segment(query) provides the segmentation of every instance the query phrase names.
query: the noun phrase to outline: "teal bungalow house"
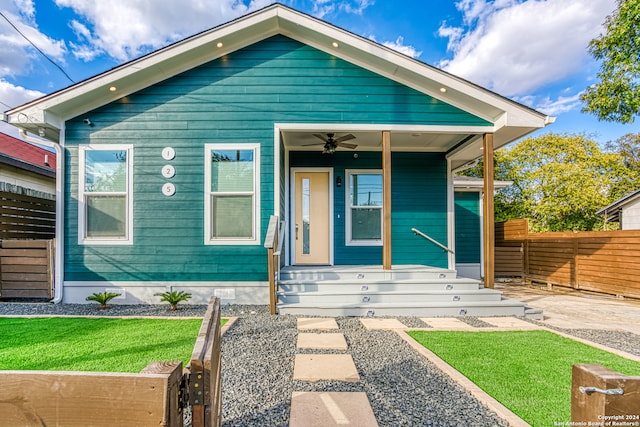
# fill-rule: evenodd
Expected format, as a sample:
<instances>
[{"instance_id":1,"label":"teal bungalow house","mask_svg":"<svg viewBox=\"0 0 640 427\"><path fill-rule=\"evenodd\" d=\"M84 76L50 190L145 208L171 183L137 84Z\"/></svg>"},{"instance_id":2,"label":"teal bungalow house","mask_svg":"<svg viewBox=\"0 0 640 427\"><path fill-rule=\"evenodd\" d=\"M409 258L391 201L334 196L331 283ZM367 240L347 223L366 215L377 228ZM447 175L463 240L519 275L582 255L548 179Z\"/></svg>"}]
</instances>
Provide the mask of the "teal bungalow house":
<instances>
[{"instance_id":1,"label":"teal bungalow house","mask_svg":"<svg viewBox=\"0 0 640 427\"><path fill-rule=\"evenodd\" d=\"M67 88L5 112L5 120L21 129L23 136L42 135L58 150L58 217L55 301L83 302L90 293L113 289L123 293L117 303L159 302L154 293L171 289L192 292L194 302L204 302L216 294L225 303L267 304L276 296L279 312L372 315L395 313L443 314L522 313L522 304L503 300L498 292L456 275L456 254L466 242L456 241L453 173L488 152L552 123L553 118L359 36L289 8L276 4L169 46ZM270 292L270 277L277 283L278 295Z\"/></svg>"}]
</instances>

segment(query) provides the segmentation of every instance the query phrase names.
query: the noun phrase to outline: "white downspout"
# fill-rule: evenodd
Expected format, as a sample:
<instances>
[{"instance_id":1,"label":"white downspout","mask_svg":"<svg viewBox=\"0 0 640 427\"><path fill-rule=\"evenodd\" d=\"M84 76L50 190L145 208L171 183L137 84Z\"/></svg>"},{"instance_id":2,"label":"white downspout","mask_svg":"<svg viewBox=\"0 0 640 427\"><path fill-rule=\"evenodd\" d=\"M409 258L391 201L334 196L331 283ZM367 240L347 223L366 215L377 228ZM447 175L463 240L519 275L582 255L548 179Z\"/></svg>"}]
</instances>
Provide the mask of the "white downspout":
<instances>
[{"instance_id":1,"label":"white downspout","mask_svg":"<svg viewBox=\"0 0 640 427\"><path fill-rule=\"evenodd\" d=\"M63 258L64 248L64 156L64 151L61 145L51 141L33 138L24 130L20 128L19 133L21 138L25 141L49 147L55 149L56 153L56 212L55 235L56 239L55 252L54 281L53 290L54 288L54 298L50 301L57 304L61 302L63 298L63 288L64 266ZM60 133L64 136L64 128Z\"/></svg>"}]
</instances>

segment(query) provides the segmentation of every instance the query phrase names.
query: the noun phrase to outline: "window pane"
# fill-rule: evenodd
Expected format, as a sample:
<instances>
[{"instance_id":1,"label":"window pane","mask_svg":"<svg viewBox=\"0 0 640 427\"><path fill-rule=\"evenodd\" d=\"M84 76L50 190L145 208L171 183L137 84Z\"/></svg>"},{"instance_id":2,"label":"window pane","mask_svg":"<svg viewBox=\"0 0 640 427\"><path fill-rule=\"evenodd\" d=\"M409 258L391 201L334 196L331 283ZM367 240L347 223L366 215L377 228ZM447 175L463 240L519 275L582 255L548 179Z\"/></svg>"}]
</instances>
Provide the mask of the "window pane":
<instances>
[{"instance_id":1,"label":"window pane","mask_svg":"<svg viewBox=\"0 0 640 427\"><path fill-rule=\"evenodd\" d=\"M85 192L126 192L127 174L127 150L85 150Z\"/></svg>"},{"instance_id":2,"label":"window pane","mask_svg":"<svg viewBox=\"0 0 640 427\"><path fill-rule=\"evenodd\" d=\"M225 196L213 195L211 201L212 205L211 209L212 213L212 238L253 238L253 196Z\"/></svg>"},{"instance_id":3,"label":"window pane","mask_svg":"<svg viewBox=\"0 0 640 427\"><path fill-rule=\"evenodd\" d=\"M382 206L382 174L352 174L350 177L350 196L351 206Z\"/></svg>"},{"instance_id":4,"label":"window pane","mask_svg":"<svg viewBox=\"0 0 640 427\"><path fill-rule=\"evenodd\" d=\"M352 240L381 240L381 221L382 209L352 208L351 212L352 228L351 226Z\"/></svg>"},{"instance_id":5,"label":"window pane","mask_svg":"<svg viewBox=\"0 0 640 427\"><path fill-rule=\"evenodd\" d=\"M87 237L126 237L126 196L88 196L86 199L86 217Z\"/></svg>"},{"instance_id":6,"label":"window pane","mask_svg":"<svg viewBox=\"0 0 640 427\"><path fill-rule=\"evenodd\" d=\"M212 165L211 174L212 178L211 187L211 192L253 192L254 175L253 172L254 150L211 150L211 157Z\"/></svg>"}]
</instances>

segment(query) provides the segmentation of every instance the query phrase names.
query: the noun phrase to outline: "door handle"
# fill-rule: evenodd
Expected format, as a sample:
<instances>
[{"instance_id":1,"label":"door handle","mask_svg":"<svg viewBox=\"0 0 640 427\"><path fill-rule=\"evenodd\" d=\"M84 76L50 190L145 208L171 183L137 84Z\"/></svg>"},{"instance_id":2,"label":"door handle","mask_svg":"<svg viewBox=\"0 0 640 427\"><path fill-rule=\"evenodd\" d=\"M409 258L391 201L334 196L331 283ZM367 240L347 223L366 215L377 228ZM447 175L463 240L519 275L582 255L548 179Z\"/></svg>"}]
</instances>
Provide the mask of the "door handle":
<instances>
[{"instance_id":1,"label":"door handle","mask_svg":"<svg viewBox=\"0 0 640 427\"><path fill-rule=\"evenodd\" d=\"M298 234L299 226L300 225L296 224L295 229L295 239L298 240Z\"/></svg>"}]
</instances>

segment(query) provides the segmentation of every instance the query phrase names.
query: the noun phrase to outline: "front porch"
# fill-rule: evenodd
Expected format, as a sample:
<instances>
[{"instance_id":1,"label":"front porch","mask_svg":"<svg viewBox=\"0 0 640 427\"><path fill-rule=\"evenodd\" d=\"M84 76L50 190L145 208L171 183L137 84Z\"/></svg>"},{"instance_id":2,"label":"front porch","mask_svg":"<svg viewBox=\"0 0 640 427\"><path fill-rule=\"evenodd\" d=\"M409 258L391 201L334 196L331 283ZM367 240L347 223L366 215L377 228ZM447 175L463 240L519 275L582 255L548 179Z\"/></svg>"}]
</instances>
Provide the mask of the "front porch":
<instances>
[{"instance_id":1,"label":"front porch","mask_svg":"<svg viewBox=\"0 0 640 427\"><path fill-rule=\"evenodd\" d=\"M279 314L326 316L423 316L427 317L450 316L527 316L525 303L503 298L501 292L486 288L477 280L458 277L455 270L421 265L397 265L388 271L377 265L344 265L340 266L286 266L281 269L276 284L276 309Z\"/></svg>"}]
</instances>

